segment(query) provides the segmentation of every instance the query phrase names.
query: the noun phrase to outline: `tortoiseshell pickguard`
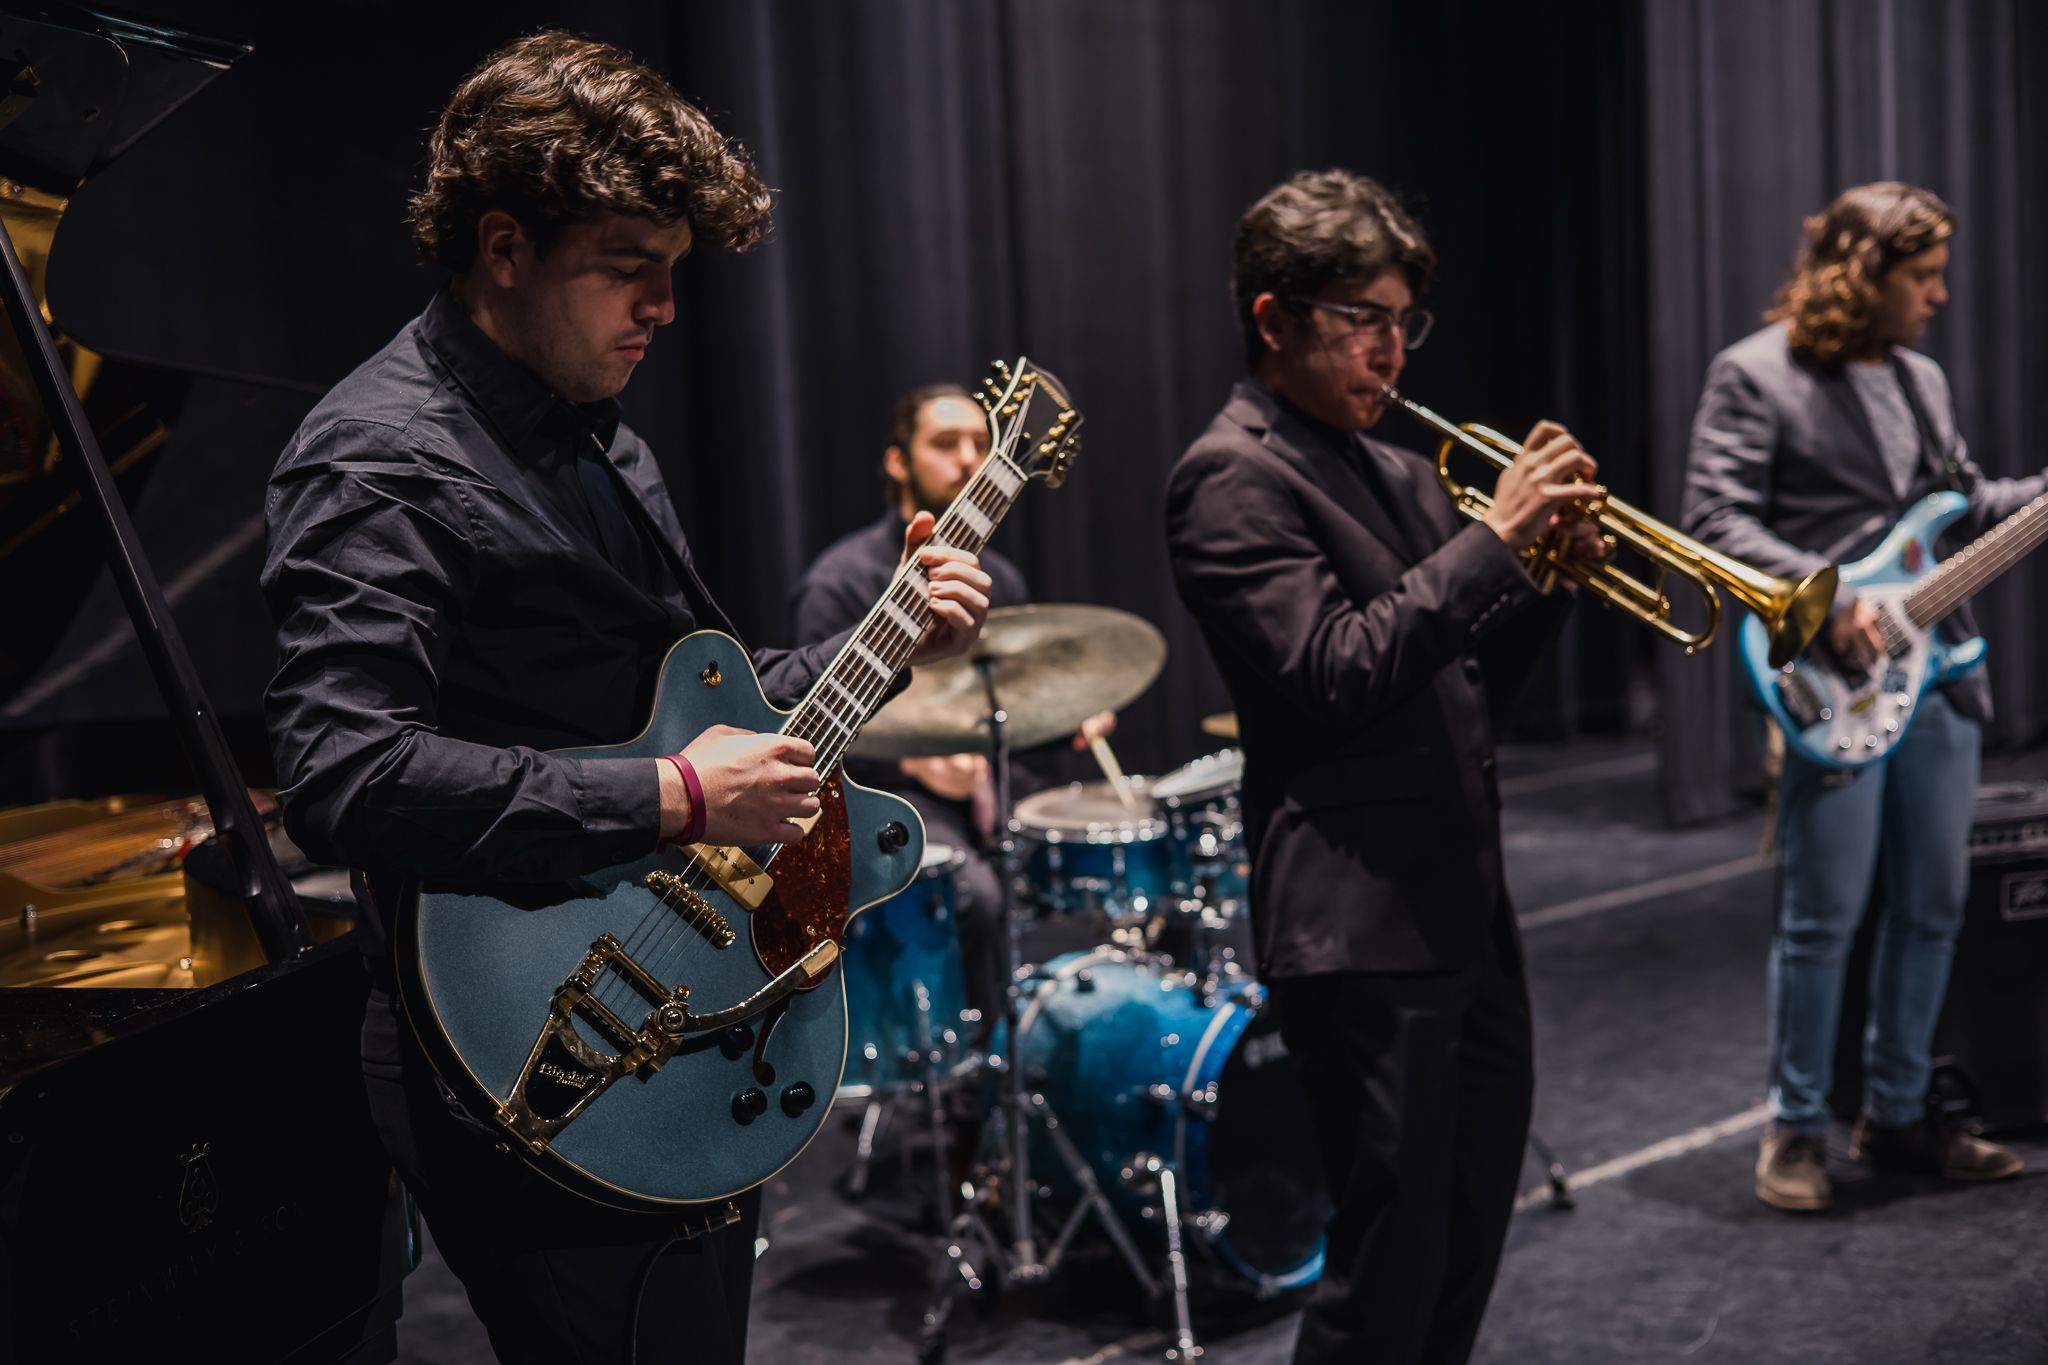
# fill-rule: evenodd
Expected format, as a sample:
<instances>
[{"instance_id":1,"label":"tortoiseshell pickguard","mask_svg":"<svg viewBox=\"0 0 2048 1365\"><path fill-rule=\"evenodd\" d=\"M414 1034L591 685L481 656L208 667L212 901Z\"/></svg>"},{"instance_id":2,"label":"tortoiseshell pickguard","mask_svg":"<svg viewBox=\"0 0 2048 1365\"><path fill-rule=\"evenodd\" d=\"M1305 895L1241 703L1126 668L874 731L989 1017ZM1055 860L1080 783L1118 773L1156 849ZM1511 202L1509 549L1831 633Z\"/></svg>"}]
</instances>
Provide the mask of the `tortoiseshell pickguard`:
<instances>
[{"instance_id":1,"label":"tortoiseshell pickguard","mask_svg":"<svg viewBox=\"0 0 2048 1365\"><path fill-rule=\"evenodd\" d=\"M751 914L752 939L757 956L770 976L785 971L821 940L829 938L843 943L851 891L850 830L839 774L834 773L820 790L821 815L808 835L796 843L783 845L769 868L775 886L761 906Z\"/></svg>"}]
</instances>

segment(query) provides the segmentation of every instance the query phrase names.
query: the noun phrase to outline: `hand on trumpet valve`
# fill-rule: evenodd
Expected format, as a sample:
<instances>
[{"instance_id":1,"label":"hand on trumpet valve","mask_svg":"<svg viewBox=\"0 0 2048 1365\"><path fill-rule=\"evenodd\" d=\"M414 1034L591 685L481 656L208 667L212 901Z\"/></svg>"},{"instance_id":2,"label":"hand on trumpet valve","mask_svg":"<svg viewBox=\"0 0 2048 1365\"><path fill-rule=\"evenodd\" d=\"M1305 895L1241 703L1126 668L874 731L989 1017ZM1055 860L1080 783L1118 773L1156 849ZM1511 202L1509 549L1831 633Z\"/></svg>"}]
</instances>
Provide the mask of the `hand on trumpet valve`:
<instances>
[{"instance_id":1,"label":"hand on trumpet valve","mask_svg":"<svg viewBox=\"0 0 2048 1365\"><path fill-rule=\"evenodd\" d=\"M1562 530L1590 525L1588 514L1607 490L1592 482L1598 467L1563 426L1547 419L1536 424L1523 444L1522 452L1501 475L1483 520L1508 546L1519 553L1556 528ZM1572 546L1580 545L1581 532L1569 529Z\"/></svg>"}]
</instances>

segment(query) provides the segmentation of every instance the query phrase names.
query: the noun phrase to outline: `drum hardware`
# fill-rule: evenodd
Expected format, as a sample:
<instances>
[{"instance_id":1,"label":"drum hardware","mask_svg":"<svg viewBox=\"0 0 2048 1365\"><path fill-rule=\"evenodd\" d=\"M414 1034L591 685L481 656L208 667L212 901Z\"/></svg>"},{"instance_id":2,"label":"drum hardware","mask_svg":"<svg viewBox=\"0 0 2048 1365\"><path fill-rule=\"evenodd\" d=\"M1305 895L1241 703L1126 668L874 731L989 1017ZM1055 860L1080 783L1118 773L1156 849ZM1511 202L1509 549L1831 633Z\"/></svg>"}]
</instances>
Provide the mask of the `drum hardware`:
<instances>
[{"instance_id":1,"label":"drum hardware","mask_svg":"<svg viewBox=\"0 0 2048 1365\"><path fill-rule=\"evenodd\" d=\"M1272 1065L1287 1056L1260 987L1231 962L1210 978L1162 955L1107 946L1057 957L1033 973L1020 1010L1010 1065L1022 1068L1034 1092L1058 1108L1065 1139L1086 1159L1121 1223L1155 1256L1164 1253L1163 1286L1173 1295L1177 1334L1169 1359L1192 1360L1199 1352L1185 1301L1190 1246L1221 1273L1245 1282L1261 1299L1308 1284L1321 1274L1324 1201L1305 1114L1291 1114L1304 1103L1290 1068ZM1083 1209L1088 1183L1053 1179L1047 1209L1072 1219Z\"/></svg>"},{"instance_id":2,"label":"drum hardware","mask_svg":"<svg viewBox=\"0 0 2048 1365\"><path fill-rule=\"evenodd\" d=\"M1098 1220L1149 1299L1160 1291L1143 1257L1102 1190L1088 1160L1076 1148L1044 1093L1027 1085L1023 1069L1004 1057L994 1039L977 1069L995 1072L999 1080L995 1108L983 1129L977 1158L960 1190L961 1204L934 1270L932 1297L924 1315L918 1354L921 1362L938 1362L945 1355L948 1323L959 1293L1043 1282L1056 1271L1074 1235L1091 1215ZM986 703L978 727L986 735L1001 830L1009 830L1012 798L1008 717L999 693L999 660L990 653L972 658ZM1032 1177L1031 1132L1035 1125L1080 1193L1050 1246L1041 1253L1035 1222L1039 1190ZM1022 1039L1018 999L1032 975L1020 967L1019 925L1014 910L1015 841L1005 836L1000 842L999 913L1016 988L1005 994L1001 1037L1013 1051ZM985 1251L986 1273L967 1254L970 1242ZM1103 707L1092 706L1073 721L1072 728ZM1185 1288L1177 1295L1184 1310Z\"/></svg>"},{"instance_id":3,"label":"drum hardware","mask_svg":"<svg viewBox=\"0 0 2048 1365\"><path fill-rule=\"evenodd\" d=\"M1544 1168L1549 1193L1549 1206L1562 1212L1575 1209L1575 1199L1569 1185L1569 1172L1552 1150L1532 1128L1527 1137L1527 1145L1536 1155Z\"/></svg>"},{"instance_id":4,"label":"drum hardware","mask_svg":"<svg viewBox=\"0 0 2048 1365\"><path fill-rule=\"evenodd\" d=\"M1243 906L1246 875L1237 802L1243 759L1234 750L1210 755L1158 779L1123 776L1112 755L1096 754L1109 779L1013 800L1010 752L1069 734L1090 715L1125 704L1153 680L1164 654L1149 626L1131 630L1117 613L1077 607L992 613L982 652L947 671L921 670L892 725L870 725L863 747L878 756L987 751L1000 815L999 910L1014 983L992 1042L945 1073L967 1085L993 1083L994 1098L946 1240L935 1254L919 1358L940 1360L958 1294L1040 1282L1055 1274L1083 1225L1094 1218L1149 1299L1172 1293L1177 1330L1169 1359L1199 1358L1189 1303L1188 1243L1264 1296L1310 1282L1321 1272L1321 1214L1312 1158L1232 1136L1293 1096L1291 1076L1263 1066L1285 1052L1269 1019L1248 1039L1264 995L1219 940ZM1078 1087L1073 1076L1044 1075L1043 1043L1066 1023L1032 1025L1038 1015L1134 1006L1127 1082ZM1019 895L1053 914L1102 914L1117 945L1043 968L1021 966ZM1239 1076L1235 1110L1226 1110L1216 1079L1227 1062ZM1165 936L1192 944L1174 957L1158 950Z\"/></svg>"},{"instance_id":5,"label":"drum hardware","mask_svg":"<svg viewBox=\"0 0 2048 1365\"><path fill-rule=\"evenodd\" d=\"M1206 1353L1194 1337L1191 1318L1189 1277L1184 1248L1183 1223L1179 1210L1180 1196L1175 1169L1172 1164L1151 1153L1138 1153L1123 1173L1135 1189L1156 1193L1166 1232L1168 1265L1170 1270L1176 1325L1176 1343L1164 1354L1169 1361L1191 1361Z\"/></svg>"},{"instance_id":6,"label":"drum hardware","mask_svg":"<svg viewBox=\"0 0 2048 1365\"><path fill-rule=\"evenodd\" d=\"M906 890L857 916L849 926L844 953L850 1048L858 1058L858 1080L840 1085L837 1099L865 1101L845 1191L855 1199L866 1194L879 1138L898 1104L912 1098L922 1101L923 1116L933 1142L935 1178L934 1218L941 1227L949 1225L955 1213L944 1100L960 1062L962 1035L980 1021L979 1012L965 1007L965 988L954 921L957 889L953 876L966 859L964 851L929 841L917 880ZM907 1184L911 1157L907 1145L900 1149Z\"/></svg>"},{"instance_id":7,"label":"drum hardware","mask_svg":"<svg viewBox=\"0 0 2048 1365\"><path fill-rule=\"evenodd\" d=\"M1216 1116L1218 1093L1214 1081L1203 1087L1195 1090L1181 1090L1163 1083L1151 1085L1146 1092L1148 1099L1162 1106L1176 1104L1186 1116L1212 1122Z\"/></svg>"}]
</instances>

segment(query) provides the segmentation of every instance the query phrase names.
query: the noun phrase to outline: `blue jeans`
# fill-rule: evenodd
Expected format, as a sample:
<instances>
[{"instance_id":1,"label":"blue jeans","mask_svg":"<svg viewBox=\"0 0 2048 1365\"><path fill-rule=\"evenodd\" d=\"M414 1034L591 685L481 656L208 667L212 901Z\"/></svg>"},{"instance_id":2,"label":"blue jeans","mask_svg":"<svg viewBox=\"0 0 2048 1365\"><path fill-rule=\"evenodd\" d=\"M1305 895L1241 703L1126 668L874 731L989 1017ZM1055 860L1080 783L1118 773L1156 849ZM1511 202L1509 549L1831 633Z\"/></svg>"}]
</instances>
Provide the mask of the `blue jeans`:
<instances>
[{"instance_id":1,"label":"blue jeans","mask_svg":"<svg viewBox=\"0 0 2048 1365\"><path fill-rule=\"evenodd\" d=\"M1779 846L1782 851L1781 906L1769 973L1774 1025L1770 1099L1778 1124L1797 1131L1820 1132L1828 1125L1827 1103L1846 960L1872 889L1882 847L1885 898L1871 966L1868 1025L1865 1036L1866 1112L1879 1124L1905 1124L1921 1117L1930 1074L1929 1048L1946 987L1968 885L1968 846L1980 761L1979 725L1955 711L1941 691L1925 693L1909 729L1888 759L1844 775L1787 755L1779 791Z\"/></svg>"}]
</instances>

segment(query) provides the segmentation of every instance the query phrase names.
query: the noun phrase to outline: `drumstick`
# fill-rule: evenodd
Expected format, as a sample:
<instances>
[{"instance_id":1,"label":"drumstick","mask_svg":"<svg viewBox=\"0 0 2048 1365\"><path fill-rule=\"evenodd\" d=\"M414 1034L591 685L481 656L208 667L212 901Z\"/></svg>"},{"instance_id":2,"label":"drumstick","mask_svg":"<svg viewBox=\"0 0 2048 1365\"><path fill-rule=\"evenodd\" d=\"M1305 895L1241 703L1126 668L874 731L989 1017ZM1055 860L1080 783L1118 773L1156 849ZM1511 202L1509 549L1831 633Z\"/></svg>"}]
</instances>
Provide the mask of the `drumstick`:
<instances>
[{"instance_id":1,"label":"drumstick","mask_svg":"<svg viewBox=\"0 0 2048 1365\"><path fill-rule=\"evenodd\" d=\"M1107 777L1125 809L1135 810L1136 806L1131 792L1129 780L1123 772L1106 739L1100 736L1093 736L1088 739L1089 747L1100 767Z\"/></svg>"}]
</instances>

